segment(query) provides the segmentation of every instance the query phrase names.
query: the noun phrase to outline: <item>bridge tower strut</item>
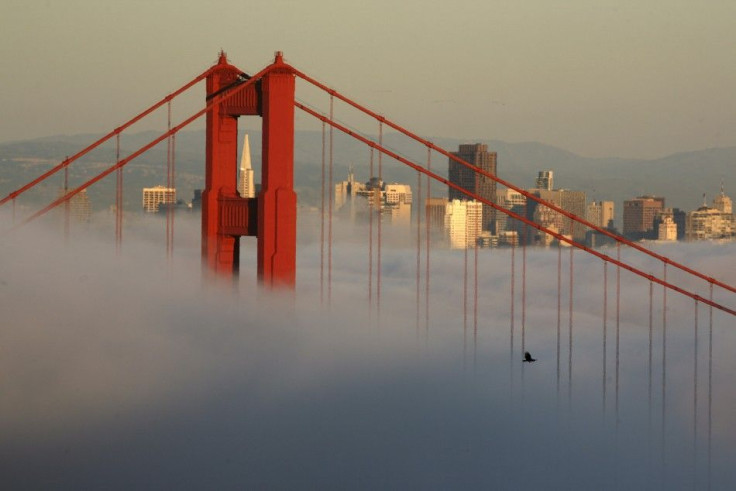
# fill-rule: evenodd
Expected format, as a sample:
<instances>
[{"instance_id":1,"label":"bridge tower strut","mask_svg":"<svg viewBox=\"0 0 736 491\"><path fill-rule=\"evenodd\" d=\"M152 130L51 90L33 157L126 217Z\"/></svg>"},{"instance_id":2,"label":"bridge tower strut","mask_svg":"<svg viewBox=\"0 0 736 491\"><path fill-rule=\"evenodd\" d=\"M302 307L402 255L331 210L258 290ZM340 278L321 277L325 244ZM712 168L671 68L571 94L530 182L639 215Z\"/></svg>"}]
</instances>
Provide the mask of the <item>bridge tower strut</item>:
<instances>
[{"instance_id":1,"label":"bridge tower strut","mask_svg":"<svg viewBox=\"0 0 736 491\"><path fill-rule=\"evenodd\" d=\"M217 277L236 277L239 270L239 237L244 236L257 236L257 274L260 283L267 287L294 288L296 265L296 195L293 188L294 112L295 70L284 62L282 52L277 52L273 63L259 80L213 107L206 115L206 165L205 188L202 194L202 251L203 267ZM238 116L262 116L262 187L256 198L241 197L237 190L237 146L238 142L237 121ZM208 100L219 94L248 80L249 76L228 63L225 54L221 52L218 63L207 77L206 89Z\"/></svg>"}]
</instances>

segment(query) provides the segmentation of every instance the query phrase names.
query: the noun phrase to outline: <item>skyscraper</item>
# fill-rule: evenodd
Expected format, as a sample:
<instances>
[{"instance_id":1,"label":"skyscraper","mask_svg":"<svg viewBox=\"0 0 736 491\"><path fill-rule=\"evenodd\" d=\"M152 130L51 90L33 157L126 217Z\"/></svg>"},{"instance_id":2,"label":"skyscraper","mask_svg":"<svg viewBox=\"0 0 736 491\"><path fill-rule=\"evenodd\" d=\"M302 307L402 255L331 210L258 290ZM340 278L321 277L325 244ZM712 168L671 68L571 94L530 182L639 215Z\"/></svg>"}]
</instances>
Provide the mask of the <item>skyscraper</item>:
<instances>
[{"instance_id":1,"label":"skyscraper","mask_svg":"<svg viewBox=\"0 0 736 491\"><path fill-rule=\"evenodd\" d=\"M568 235L580 242L584 241L587 230L585 226L533 200L527 200L527 218L564 235ZM582 218L586 217L586 195L584 191L578 191L562 189L549 190L537 188L528 191L534 195L557 206L565 211ZM529 243L533 240L543 241L547 239L543 233L537 233L535 238L534 232L530 230L524 230L521 234L521 240Z\"/></svg>"},{"instance_id":2,"label":"skyscraper","mask_svg":"<svg viewBox=\"0 0 736 491\"><path fill-rule=\"evenodd\" d=\"M663 197L645 196L641 196L634 199L624 201L623 208L623 234L628 237L636 240L646 238L657 238L657 232L654 226L654 219L657 212L663 209L665 201Z\"/></svg>"},{"instance_id":3,"label":"skyscraper","mask_svg":"<svg viewBox=\"0 0 736 491\"><path fill-rule=\"evenodd\" d=\"M250 198L255 197L255 192L254 173L252 167L248 134L246 133L244 137L243 149L242 150L239 174L238 183L238 191L241 197Z\"/></svg>"},{"instance_id":4,"label":"skyscraper","mask_svg":"<svg viewBox=\"0 0 736 491\"><path fill-rule=\"evenodd\" d=\"M538 171L538 176L536 182L536 188L539 189L550 190L554 189L554 185L553 172L552 170L546 170L544 171Z\"/></svg>"},{"instance_id":5,"label":"skyscraper","mask_svg":"<svg viewBox=\"0 0 736 491\"><path fill-rule=\"evenodd\" d=\"M587 208L586 219L595 225L602 228L613 228L614 212L614 201L594 201L589 203Z\"/></svg>"},{"instance_id":6,"label":"skyscraper","mask_svg":"<svg viewBox=\"0 0 736 491\"><path fill-rule=\"evenodd\" d=\"M445 228L450 240L450 248L474 248L481 233L482 209L481 202L475 201L468 201L452 200L446 204L445 213Z\"/></svg>"},{"instance_id":7,"label":"skyscraper","mask_svg":"<svg viewBox=\"0 0 736 491\"><path fill-rule=\"evenodd\" d=\"M482 175L450 158L449 163L448 176L451 183L471 192L490 202L494 202L496 193L496 181ZM458 151L451 154L486 172L495 175L497 171L497 152L488 152L486 144L461 144ZM495 211L492 206L482 203L482 230L492 230L495 220ZM449 186L449 199L465 201L474 199L460 191Z\"/></svg>"}]
</instances>

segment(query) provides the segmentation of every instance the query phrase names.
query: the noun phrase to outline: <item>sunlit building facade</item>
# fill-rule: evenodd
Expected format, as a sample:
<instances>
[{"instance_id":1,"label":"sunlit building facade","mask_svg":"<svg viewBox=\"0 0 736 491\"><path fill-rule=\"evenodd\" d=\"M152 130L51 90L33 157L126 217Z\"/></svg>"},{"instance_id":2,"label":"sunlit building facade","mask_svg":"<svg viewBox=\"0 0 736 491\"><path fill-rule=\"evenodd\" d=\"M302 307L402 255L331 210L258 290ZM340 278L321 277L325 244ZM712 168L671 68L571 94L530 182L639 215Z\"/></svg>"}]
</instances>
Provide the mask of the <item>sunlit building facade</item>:
<instances>
[{"instance_id":1,"label":"sunlit building facade","mask_svg":"<svg viewBox=\"0 0 736 491\"><path fill-rule=\"evenodd\" d=\"M445 213L445 229L449 238L450 247L456 249L475 247L481 234L483 217L482 212L482 203L477 201L463 201L455 199L446 204Z\"/></svg>"},{"instance_id":2,"label":"sunlit building facade","mask_svg":"<svg viewBox=\"0 0 736 491\"><path fill-rule=\"evenodd\" d=\"M145 212L150 213L158 213L160 205L175 204L176 202L176 188L168 188L164 186L156 186L151 188L143 188L143 192L142 205Z\"/></svg>"},{"instance_id":3,"label":"sunlit building facade","mask_svg":"<svg viewBox=\"0 0 736 491\"><path fill-rule=\"evenodd\" d=\"M449 158L448 178L451 183L471 192L492 203L496 197L496 182L492 179L480 174L472 169ZM497 152L489 152L486 144L461 144L458 151L451 154L482 170L493 175L497 174ZM490 230L495 224L495 211L491 205L482 204L482 230ZM448 195L450 200L470 200L474 199L463 192L452 187L448 187Z\"/></svg>"}]
</instances>

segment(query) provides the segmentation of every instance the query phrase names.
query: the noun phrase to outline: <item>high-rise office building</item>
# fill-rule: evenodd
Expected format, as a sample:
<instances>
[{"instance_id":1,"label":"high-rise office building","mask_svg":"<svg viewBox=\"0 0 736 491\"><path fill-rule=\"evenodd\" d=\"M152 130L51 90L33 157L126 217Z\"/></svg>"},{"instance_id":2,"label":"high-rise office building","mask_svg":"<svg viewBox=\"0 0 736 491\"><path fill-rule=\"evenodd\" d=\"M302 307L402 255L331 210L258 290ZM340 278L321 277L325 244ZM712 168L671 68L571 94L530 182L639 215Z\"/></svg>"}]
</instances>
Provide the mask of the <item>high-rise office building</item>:
<instances>
[{"instance_id":1,"label":"high-rise office building","mask_svg":"<svg viewBox=\"0 0 736 491\"><path fill-rule=\"evenodd\" d=\"M427 220L430 230L435 233L444 230L444 221L448 199L443 197L432 197L425 200L425 220Z\"/></svg>"},{"instance_id":2,"label":"high-rise office building","mask_svg":"<svg viewBox=\"0 0 736 491\"><path fill-rule=\"evenodd\" d=\"M455 199L446 204L445 213L445 229L449 237L451 248L470 248L475 247L481 234L482 226L482 203L477 201L463 201Z\"/></svg>"},{"instance_id":3,"label":"high-rise office building","mask_svg":"<svg viewBox=\"0 0 736 491\"><path fill-rule=\"evenodd\" d=\"M586 235L587 227L533 200L527 200L527 218L564 235L570 236L578 242L584 242ZM581 218L586 218L586 195L584 191L577 191L562 189L551 190L539 189L531 189L530 192L543 200L551 203L565 211ZM521 240L529 243L535 240L546 243L548 239L544 233L540 232L535 237L532 230L521 232Z\"/></svg>"},{"instance_id":4,"label":"high-rise office building","mask_svg":"<svg viewBox=\"0 0 736 491\"><path fill-rule=\"evenodd\" d=\"M664 209L665 200L663 197L647 196L641 196L634 199L625 200L623 204L623 234L628 237L637 240L645 238L655 239L657 231L654 226L654 219L658 211Z\"/></svg>"},{"instance_id":5,"label":"high-rise office building","mask_svg":"<svg viewBox=\"0 0 736 491\"><path fill-rule=\"evenodd\" d=\"M150 213L158 213L160 205L175 204L176 202L176 188L169 188L160 185L152 188L143 188L143 196L142 203L144 211Z\"/></svg>"},{"instance_id":6,"label":"high-rise office building","mask_svg":"<svg viewBox=\"0 0 736 491\"><path fill-rule=\"evenodd\" d=\"M512 189L505 188L501 190L497 190L496 197L496 203L501 207L513 212L518 215L525 216L525 212L527 199L524 195L519 192ZM497 234L503 231L510 230L520 230L520 221L512 218L500 211L496 212L496 225L495 229Z\"/></svg>"},{"instance_id":7,"label":"high-rise office building","mask_svg":"<svg viewBox=\"0 0 736 491\"><path fill-rule=\"evenodd\" d=\"M238 191L241 197L247 198L251 198L255 197L255 191L254 172L251 163L251 157L248 134L245 134L241 158L238 180Z\"/></svg>"},{"instance_id":8,"label":"high-rise office building","mask_svg":"<svg viewBox=\"0 0 736 491\"><path fill-rule=\"evenodd\" d=\"M450 158L449 162L448 177L450 182L481 197L489 202L494 202L496 191L496 182L492 179L480 174ZM488 173L496 175L497 171L497 152L488 152L487 145L483 144L461 144L458 151L451 154ZM492 206L482 203L482 230L491 230L495 223L495 211ZM449 186L448 199L465 201L473 199L461 191Z\"/></svg>"},{"instance_id":9,"label":"high-rise office building","mask_svg":"<svg viewBox=\"0 0 736 491\"><path fill-rule=\"evenodd\" d=\"M536 189L552 190L554 189L553 170L545 170L543 171L538 171L538 176L536 180Z\"/></svg>"},{"instance_id":10,"label":"high-rise office building","mask_svg":"<svg viewBox=\"0 0 736 491\"><path fill-rule=\"evenodd\" d=\"M602 228L613 228L614 214L614 201L594 201L589 203L587 207L586 219L595 225Z\"/></svg>"}]
</instances>

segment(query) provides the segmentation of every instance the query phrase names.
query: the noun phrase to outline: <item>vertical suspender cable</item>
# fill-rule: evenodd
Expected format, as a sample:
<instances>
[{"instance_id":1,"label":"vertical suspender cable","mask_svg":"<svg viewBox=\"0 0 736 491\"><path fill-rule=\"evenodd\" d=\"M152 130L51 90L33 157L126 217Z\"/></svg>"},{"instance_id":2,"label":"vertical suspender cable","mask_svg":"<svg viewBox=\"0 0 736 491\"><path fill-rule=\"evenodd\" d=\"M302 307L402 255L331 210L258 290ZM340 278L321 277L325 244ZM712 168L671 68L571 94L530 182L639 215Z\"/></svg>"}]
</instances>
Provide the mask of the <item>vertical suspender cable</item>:
<instances>
[{"instance_id":1,"label":"vertical suspender cable","mask_svg":"<svg viewBox=\"0 0 736 491\"><path fill-rule=\"evenodd\" d=\"M650 279L649 286L649 318L648 329L649 333L648 346L648 457L650 472L651 474L652 454L652 445L651 441L652 437L652 423L653 407L652 402L653 396L652 392L653 384L653 368L652 364L653 358L653 292L654 284Z\"/></svg>"},{"instance_id":2,"label":"vertical suspender cable","mask_svg":"<svg viewBox=\"0 0 736 491\"><path fill-rule=\"evenodd\" d=\"M333 182L333 139L334 127L330 124L329 137L329 150L328 173L328 187L327 191L328 195L328 242L327 246L328 252L328 267L327 290L328 305L332 306L332 248L333 236L332 227L333 193L334 189ZM334 95L330 94L330 122L334 121Z\"/></svg>"},{"instance_id":3,"label":"vertical suspender cable","mask_svg":"<svg viewBox=\"0 0 736 491\"><path fill-rule=\"evenodd\" d=\"M167 139L167 186L165 204L166 202L166 256L168 261L171 261L171 219L173 211L173 205L170 201L169 197L172 189L172 136L170 135ZM167 103L167 131L171 131L171 102L170 99Z\"/></svg>"},{"instance_id":4,"label":"vertical suspender cable","mask_svg":"<svg viewBox=\"0 0 736 491\"><path fill-rule=\"evenodd\" d=\"M662 335L662 368L661 391L662 406L661 407L661 458L662 472L663 480L666 475L666 387L666 356L667 300L667 288L663 286L663 297L662 320L663 324ZM667 280L667 263L664 263L663 270L663 278L666 283Z\"/></svg>"},{"instance_id":5,"label":"vertical suspender cable","mask_svg":"<svg viewBox=\"0 0 736 491\"><path fill-rule=\"evenodd\" d=\"M425 205L425 218L426 240L426 254L425 259L426 263L425 278L425 328L426 334L428 337L429 329L429 313L430 277L430 248L431 226L431 220L427 211L429 210ZM429 204L431 197L431 179L429 175L427 175L427 184L426 195L427 203ZM427 146L427 170L431 172L431 148Z\"/></svg>"},{"instance_id":6,"label":"vertical suspender cable","mask_svg":"<svg viewBox=\"0 0 736 491\"><path fill-rule=\"evenodd\" d=\"M467 350L467 315L468 303L467 299L468 295L468 252L467 235L466 236L466 240L464 246L463 279L463 364L465 369ZM465 233L467 234L467 228Z\"/></svg>"},{"instance_id":7,"label":"vertical suspender cable","mask_svg":"<svg viewBox=\"0 0 736 491\"><path fill-rule=\"evenodd\" d=\"M375 210L374 211L375 199L372 198L373 194L371 194L371 202L368 207L369 213L369 264L368 287L369 311L372 316L373 306L373 222ZM370 178L369 183L374 178L374 150L371 146L370 153L370 159L369 164ZM375 189L373 189L371 193L375 193Z\"/></svg>"},{"instance_id":8,"label":"vertical suspender cable","mask_svg":"<svg viewBox=\"0 0 736 491\"><path fill-rule=\"evenodd\" d=\"M616 330L615 353L615 422L616 432L618 432L619 416L619 387L620 365L620 314L621 292L621 270L620 266L617 266L616 275ZM621 250L620 243L617 241L617 261L621 263Z\"/></svg>"},{"instance_id":9,"label":"vertical suspender cable","mask_svg":"<svg viewBox=\"0 0 736 491\"><path fill-rule=\"evenodd\" d=\"M572 393L573 389L572 385L573 349L573 305L574 299L573 295L574 281L574 261L573 254L575 248L571 246L570 251L569 266L570 270L569 291L569 328L568 365L568 402L570 409L572 406ZM571 219L571 225L570 230L572 235L573 226L574 222Z\"/></svg>"},{"instance_id":10,"label":"vertical suspender cable","mask_svg":"<svg viewBox=\"0 0 736 491\"><path fill-rule=\"evenodd\" d=\"M526 350L525 338L526 310L526 257L528 237L528 225L524 224L523 240L522 247L522 294L521 303L522 301L521 310L521 330L522 336L521 345L522 343L521 351L522 359ZM527 217L526 203L525 201L524 217ZM522 370L522 378L523 376L524 370Z\"/></svg>"},{"instance_id":11,"label":"vertical suspender cable","mask_svg":"<svg viewBox=\"0 0 736 491\"><path fill-rule=\"evenodd\" d=\"M70 224L70 200L66 200L64 204L64 239L66 243L69 240ZM65 196L68 192L68 166L64 166L64 177L63 192Z\"/></svg>"},{"instance_id":12,"label":"vertical suspender cable","mask_svg":"<svg viewBox=\"0 0 736 491\"><path fill-rule=\"evenodd\" d=\"M662 419L661 424L662 426L660 438L661 455L662 463L662 480L663 484L666 477L667 457L666 437L667 423L667 287L663 286L662 289ZM664 263L664 271L663 278L666 283L667 280L667 263Z\"/></svg>"},{"instance_id":13,"label":"vertical suspender cable","mask_svg":"<svg viewBox=\"0 0 736 491\"><path fill-rule=\"evenodd\" d=\"M602 400L603 416L605 420L607 405L607 326L607 313L608 307L607 303L608 291L608 284L607 261L603 261L603 325L602 372Z\"/></svg>"},{"instance_id":14,"label":"vertical suspender cable","mask_svg":"<svg viewBox=\"0 0 736 491\"><path fill-rule=\"evenodd\" d=\"M514 361L514 329L515 307L515 255L516 241L512 239L511 245L510 276L511 274L510 285L510 360L509 358L510 366L510 388L513 396L513 387Z\"/></svg>"},{"instance_id":15,"label":"vertical suspender cable","mask_svg":"<svg viewBox=\"0 0 736 491\"><path fill-rule=\"evenodd\" d=\"M322 305L324 302L324 272L325 268L324 261L325 239L325 197L326 161L326 130L325 123L323 120L322 125L322 140L321 169L321 183L320 234L320 301Z\"/></svg>"},{"instance_id":16,"label":"vertical suspender cable","mask_svg":"<svg viewBox=\"0 0 736 491\"><path fill-rule=\"evenodd\" d=\"M378 207L377 255L377 270L376 293L377 315L377 320L380 326L381 320L381 292L382 258L382 212L383 202L382 159L383 151L378 153L378 176L380 185L377 203ZM379 145L383 148L383 123L382 120L379 124Z\"/></svg>"},{"instance_id":17,"label":"vertical suspender cable","mask_svg":"<svg viewBox=\"0 0 736 491\"><path fill-rule=\"evenodd\" d=\"M421 206L420 206L422 194L421 173L417 171L417 195L412 201L412 207L415 208L416 222L416 307L416 334L419 335L421 321L420 314L421 309L420 303L421 293L421 275L420 271L421 265Z\"/></svg>"},{"instance_id":18,"label":"vertical suspender cable","mask_svg":"<svg viewBox=\"0 0 736 491\"><path fill-rule=\"evenodd\" d=\"M708 434L707 441L707 489L711 490L711 466L712 444L712 382L713 348L713 308L711 304L709 311L709 319L708 364L708 415L707 430ZM713 298L713 284L711 281L709 298L712 303Z\"/></svg>"},{"instance_id":19,"label":"vertical suspender cable","mask_svg":"<svg viewBox=\"0 0 736 491\"><path fill-rule=\"evenodd\" d=\"M170 173L171 177L171 188L175 190L176 188L176 134L172 134L171 141L171 169ZM173 260L175 229L175 211L173 208L170 217L170 232L169 255Z\"/></svg>"},{"instance_id":20,"label":"vertical suspender cable","mask_svg":"<svg viewBox=\"0 0 736 491\"><path fill-rule=\"evenodd\" d=\"M121 167L116 170L116 218L115 241L115 246L116 254L120 255L122 244L122 231L123 209L123 168ZM119 131L116 135L116 163L120 162L120 134Z\"/></svg>"},{"instance_id":21,"label":"vertical suspender cable","mask_svg":"<svg viewBox=\"0 0 736 491\"><path fill-rule=\"evenodd\" d=\"M476 240L474 251L474 283L473 322L474 326L473 345L473 359L474 371L476 367L477 348L478 326L478 294L478 244Z\"/></svg>"},{"instance_id":22,"label":"vertical suspender cable","mask_svg":"<svg viewBox=\"0 0 736 491\"><path fill-rule=\"evenodd\" d=\"M693 380L693 444L692 448L693 476L693 489L697 489L697 440L698 434L697 430L698 408L698 323L698 301L696 298L694 309L694 357Z\"/></svg>"},{"instance_id":23,"label":"vertical suspender cable","mask_svg":"<svg viewBox=\"0 0 736 491\"><path fill-rule=\"evenodd\" d=\"M562 250L560 241L558 240L557 245L558 249L557 270L557 337L556 356L557 360L556 367L557 403L559 404L560 381L561 377L561 356L560 358L561 350L561 298L562 276L561 270L562 260Z\"/></svg>"},{"instance_id":24,"label":"vertical suspender cable","mask_svg":"<svg viewBox=\"0 0 736 491\"><path fill-rule=\"evenodd\" d=\"M526 303L526 249L527 243L528 225L524 223L521 244L522 250L521 293L521 358L525 359L526 343L525 325ZM525 395L525 365L522 364L521 374L522 392L522 401ZM526 201L524 207L524 218L528 214Z\"/></svg>"}]
</instances>

